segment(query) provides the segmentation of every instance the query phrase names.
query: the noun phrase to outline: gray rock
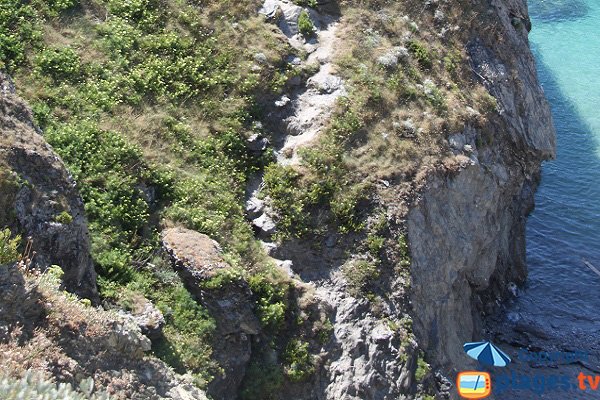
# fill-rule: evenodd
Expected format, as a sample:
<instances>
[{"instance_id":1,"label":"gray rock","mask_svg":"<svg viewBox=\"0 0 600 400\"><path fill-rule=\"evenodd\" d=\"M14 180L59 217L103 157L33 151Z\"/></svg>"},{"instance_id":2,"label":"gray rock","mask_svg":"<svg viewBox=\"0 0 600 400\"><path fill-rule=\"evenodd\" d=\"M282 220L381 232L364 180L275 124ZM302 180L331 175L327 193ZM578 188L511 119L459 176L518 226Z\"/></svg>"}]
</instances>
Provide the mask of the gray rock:
<instances>
[{"instance_id":1,"label":"gray rock","mask_svg":"<svg viewBox=\"0 0 600 400\"><path fill-rule=\"evenodd\" d=\"M412 301L415 310L413 327L420 344L438 367L456 370L475 367L462 351L463 343L481 335L483 322L480 316L492 312L498 298L506 298L510 292L509 282L522 283L526 276L525 229L526 217L533 207L534 195L539 179L541 161L555 156L555 134L549 107L537 80L535 66L526 37L513 28L507 9L525 10L525 2L518 0L506 0L506 9L489 9L497 20L504 39L492 49L483 44L494 42L476 37L466 46L474 75L496 100L498 117L482 128L494 134L494 141L473 160L457 154L457 167L449 174L432 174L416 203L411 206L407 221L411 257ZM473 145L474 135L467 129L462 134L449 136L450 145L459 151Z\"/></svg>"},{"instance_id":2,"label":"gray rock","mask_svg":"<svg viewBox=\"0 0 600 400\"><path fill-rule=\"evenodd\" d=\"M143 299L140 304L136 304L135 308L132 312L128 313L121 311L120 314L134 322L140 329L142 334L149 338L151 340L159 339L162 335L162 329L165 323L164 317L161 311L157 308L147 299Z\"/></svg>"},{"instance_id":3,"label":"gray rock","mask_svg":"<svg viewBox=\"0 0 600 400\"><path fill-rule=\"evenodd\" d=\"M67 290L91 299L95 303L99 300L96 285L96 275L90 253L91 246L83 202L77 190L76 184L59 157L46 142L33 123L33 117L29 108L14 93L14 88L9 78L0 73L0 86L2 93L0 100L0 129L2 136L0 143L0 165L4 164L28 184L19 186L14 192L8 193L8 189L0 188L5 191L2 195L11 200L15 215L5 214L6 210L0 210L0 226L9 226L19 229L23 237L32 237L33 265L42 270L52 265L58 265L63 269L65 286ZM57 223L56 218L64 212L70 216L69 223Z\"/></svg>"},{"instance_id":4,"label":"gray rock","mask_svg":"<svg viewBox=\"0 0 600 400\"><path fill-rule=\"evenodd\" d=\"M254 61L260 64L268 64L268 60L265 54L263 53L256 53L254 56Z\"/></svg>"},{"instance_id":5,"label":"gray rock","mask_svg":"<svg viewBox=\"0 0 600 400\"><path fill-rule=\"evenodd\" d=\"M285 271L290 277L294 276L293 266L293 262L290 260L276 260L278 267Z\"/></svg>"},{"instance_id":6,"label":"gray rock","mask_svg":"<svg viewBox=\"0 0 600 400\"><path fill-rule=\"evenodd\" d=\"M283 14L278 24L279 27L283 33L285 35L289 38L293 37L299 33L298 24L298 19L303 9L302 7L290 3L284 2L278 2Z\"/></svg>"},{"instance_id":7,"label":"gray rock","mask_svg":"<svg viewBox=\"0 0 600 400\"><path fill-rule=\"evenodd\" d=\"M398 46L400 47L395 47L379 57L378 56L377 62L382 66L388 69L395 69L400 61L408 59L409 55L408 50L404 47Z\"/></svg>"},{"instance_id":8,"label":"gray rock","mask_svg":"<svg viewBox=\"0 0 600 400\"><path fill-rule=\"evenodd\" d=\"M256 219L257 218L263 213L265 206L264 201L259 199L256 197L251 197L246 203L246 211L248 218L252 219Z\"/></svg>"},{"instance_id":9,"label":"gray rock","mask_svg":"<svg viewBox=\"0 0 600 400\"><path fill-rule=\"evenodd\" d=\"M265 237L270 236L276 232L276 225L272 218L265 213L264 212L261 216L253 220L252 223L260 232L259 235Z\"/></svg>"},{"instance_id":10,"label":"gray rock","mask_svg":"<svg viewBox=\"0 0 600 400\"><path fill-rule=\"evenodd\" d=\"M300 66L302 62L301 58L295 55L290 55L286 57L286 62L291 65L296 66Z\"/></svg>"},{"instance_id":11,"label":"gray rock","mask_svg":"<svg viewBox=\"0 0 600 400\"><path fill-rule=\"evenodd\" d=\"M223 374L215 377L208 387L208 394L217 399L231 399L236 398L238 390L244 376L247 364L250 359L251 349L249 335L257 335L260 331L260 324L253 312L252 294L246 282L242 279L233 279L220 287L207 289L202 284L219 273L226 273L232 269L223 259L219 245L204 234L181 228L166 229L162 234L163 246L187 288L209 311L216 322L217 326L213 344L213 356L223 370Z\"/></svg>"},{"instance_id":12,"label":"gray rock","mask_svg":"<svg viewBox=\"0 0 600 400\"><path fill-rule=\"evenodd\" d=\"M280 8L279 7L279 1L275 0L265 0L265 1L262 6L259 10L259 13L265 16L266 18L271 19L276 18L277 15Z\"/></svg>"},{"instance_id":13,"label":"gray rock","mask_svg":"<svg viewBox=\"0 0 600 400\"><path fill-rule=\"evenodd\" d=\"M337 236L338 235L332 234L328 236L325 241L325 245L330 248L334 247L336 245L337 241Z\"/></svg>"},{"instance_id":14,"label":"gray rock","mask_svg":"<svg viewBox=\"0 0 600 400\"><path fill-rule=\"evenodd\" d=\"M250 151L257 153L261 153L266 150L269 144L269 140L261 135L257 133L258 134L254 134L247 139L247 146Z\"/></svg>"},{"instance_id":15,"label":"gray rock","mask_svg":"<svg viewBox=\"0 0 600 400\"><path fill-rule=\"evenodd\" d=\"M343 83L341 78L337 76L326 74L318 74L308 79L307 85L309 88L313 88L317 90L321 93L326 93L330 94L341 88Z\"/></svg>"},{"instance_id":16,"label":"gray rock","mask_svg":"<svg viewBox=\"0 0 600 400\"><path fill-rule=\"evenodd\" d=\"M275 101L275 106L279 108L285 107L286 105L290 103L290 101L291 101L289 97L285 95L283 95L279 100Z\"/></svg>"}]
</instances>

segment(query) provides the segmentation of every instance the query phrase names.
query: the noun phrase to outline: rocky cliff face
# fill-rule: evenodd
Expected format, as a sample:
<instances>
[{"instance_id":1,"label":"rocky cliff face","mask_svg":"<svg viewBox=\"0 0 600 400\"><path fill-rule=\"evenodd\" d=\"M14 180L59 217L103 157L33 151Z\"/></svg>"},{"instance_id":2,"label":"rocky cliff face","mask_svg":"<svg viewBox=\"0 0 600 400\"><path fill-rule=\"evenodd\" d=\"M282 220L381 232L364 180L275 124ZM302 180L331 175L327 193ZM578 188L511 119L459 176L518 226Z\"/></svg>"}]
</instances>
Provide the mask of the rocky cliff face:
<instances>
[{"instance_id":1,"label":"rocky cliff face","mask_svg":"<svg viewBox=\"0 0 600 400\"><path fill-rule=\"evenodd\" d=\"M92 299L97 300L96 277L90 253L90 243L83 203L73 180L60 159L43 138L34 125L31 111L15 94L15 90L9 78L0 74L0 186L3 198L1 203L3 207L0 211L0 225L9 226L26 238L30 238L32 245L32 262L43 270L52 265L59 265L64 271L65 287L70 291Z\"/></svg>"},{"instance_id":2,"label":"rocky cliff face","mask_svg":"<svg viewBox=\"0 0 600 400\"><path fill-rule=\"evenodd\" d=\"M260 332L260 324L253 312L250 299L251 293L247 283L239 277L228 279L221 285L210 288L206 287L206 283L217 275L232 269L223 259L219 245L204 234L181 228L174 228L163 231L163 245L188 290L194 295L197 300L207 307L217 323L217 329L213 343L213 355L223 370L223 374L215 378L210 384L208 390L209 394L219 399L235 398L251 355L251 338Z\"/></svg>"},{"instance_id":3,"label":"rocky cliff face","mask_svg":"<svg viewBox=\"0 0 600 400\"><path fill-rule=\"evenodd\" d=\"M429 352L430 360L449 370L465 367L469 361L462 351L462 343L481 339L481 318L507 293L509 283L523 283L527 273L525 257L525 229L526 217L533 207L533 196L539 180L541 162L555 155L555 134L549 108L536 76L534 60L529 50L527 31L530 26L525 1L494 1L488 12L489 21L498 28L493 32L484 30L475 32L467 47L473 73L497 101L498 117L481 127L466 127L464 131L450 136L449 143L459 167L453 172L446 170L431 174L418 199L411 208L407 221L412 260L414 322L419 343ZM483 134L493 139L484 144L475 139Z\"/></svg>"}]
</instances>

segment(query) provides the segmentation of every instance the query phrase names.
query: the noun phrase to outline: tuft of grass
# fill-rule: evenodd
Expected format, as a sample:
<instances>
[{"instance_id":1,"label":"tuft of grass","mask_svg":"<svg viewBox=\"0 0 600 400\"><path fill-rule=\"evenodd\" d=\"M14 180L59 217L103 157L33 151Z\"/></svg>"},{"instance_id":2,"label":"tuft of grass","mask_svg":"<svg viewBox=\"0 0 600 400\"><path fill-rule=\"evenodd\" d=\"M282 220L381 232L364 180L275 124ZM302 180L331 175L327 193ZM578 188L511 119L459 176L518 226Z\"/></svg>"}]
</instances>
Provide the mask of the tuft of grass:
<instances>
[{"instance_id":1,"label":"tuft of grass","mask_svg":"<svg viewBox=\"0 0 600 400\"><path fill-rule=\"evenodd\" d=\"M55 216L54 220L58 223L67 225L71 223L73 219L72 215L68 212L66 211L62 211L62 212Z\"/></svg>"},{"instance_id":2,"label":"tuft of grass","mask_svg":"<svg viewBox=\"0 0 600 400\"><path fill-rule=\"evenodd\" d=\"M342 272L348 284L348 292L354 296L364 295L370 283L379 277L379 270L376 263L366 260L353 260L342 266Z\"/></svg>"}]
</instances>

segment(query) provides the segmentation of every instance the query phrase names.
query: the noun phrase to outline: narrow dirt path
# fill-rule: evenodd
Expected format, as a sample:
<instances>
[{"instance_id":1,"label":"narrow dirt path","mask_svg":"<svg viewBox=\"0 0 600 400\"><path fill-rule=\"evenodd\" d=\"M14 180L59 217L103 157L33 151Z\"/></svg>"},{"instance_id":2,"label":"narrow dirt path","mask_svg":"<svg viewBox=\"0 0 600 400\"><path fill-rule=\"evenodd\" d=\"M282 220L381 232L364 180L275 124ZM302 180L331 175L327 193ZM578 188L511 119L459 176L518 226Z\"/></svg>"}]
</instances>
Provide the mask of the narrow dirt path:
<instances>
[{"instance_id":1,"label":"narrow dirt path","mask_svg":"<svg viewBox=\"0 0 600 400\"><path fill-rule=\"evenodd\" d=\"M304 281L314 286L315 296L332 309L332 320L334 327L334 338L328 349L330 362L325 371L328 383L322 393L323 399L398 398L400 392L411 386L416 360L400 361L399 355L403 352L389 324L373 315L369 302L365 299L352 297L346 289L346 281L339 268L334 268L325 260L305 256L298 259L295 267L291 260L275 259L279 266L291 274L299 273ZM297 20L303 9L287 0L266 0L260 12L269 17L281 15L278 25L287 38L291 46L301 52L305 51L309 54L305 61L295 58L295 65L319 65L317 72L305 82L277 100L268 115L270 121L281 127L273 136L273 143L278 163L285 165L293 165L300 162L299 150L317 139L331 116L338 98L347 94L343 79L336 74L332 58L339 43L336 35L339 17L320 13L311 9L306 9L315 25L316 30L314 39L306 40L298 33ZM247 209L260 238L270 254L285 258L298 258L268 241L275 228L267 202L261 200L262 177L258 176L249 184ZM382 306L392 315L393 302L386 302ZM312 273L303 273L304 268L312 269Z\"/></svg>"},{"instance_id":2,"label":"narrow dirt path","mask_svg":"<svg viewBox=\"0 0 600 400\"><path fill-rule=\"evenodd\" d=\"M335 72L332 59L336 44L336 31L338 27L338 16L321 13L313 9L300 7L288 0L266 0L259 12L272 19L279 15L278 25L282 32L288 39L289 44L300 53L305 52L309 55L303 62L298 56L289 62L298 66L319 64L316 73L276 101L268 114L270 121L279 128L273 134L273 144L278 163L285 165L297 164L301 160L297 151L315 140L324 127L334 108L337 99L346 94L343 81ZM275 227L268 209L259 194L262 187L262 177L257 177L248 184L246 209L259 233L259 237L266 240L274 232ZM298 29L298 18L303 11L307 11L315 27L315 34L310 38L304 38Z\"/></svg>"}]
</instances>

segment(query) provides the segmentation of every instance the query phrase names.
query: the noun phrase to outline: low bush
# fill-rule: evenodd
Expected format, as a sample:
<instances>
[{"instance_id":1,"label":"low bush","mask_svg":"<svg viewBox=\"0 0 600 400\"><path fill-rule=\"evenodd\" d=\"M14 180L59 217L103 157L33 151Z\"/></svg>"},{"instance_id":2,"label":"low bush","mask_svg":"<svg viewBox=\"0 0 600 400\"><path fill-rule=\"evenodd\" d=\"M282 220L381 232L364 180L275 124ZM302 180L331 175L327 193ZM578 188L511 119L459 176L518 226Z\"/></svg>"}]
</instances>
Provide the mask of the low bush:
<instances>
[{"instance_id":1,"label":"low bush","mask_svg":"<svg viewBox=\"0 0 600 400\"><path fill-rule=\"evenodd\" d=\"M379 270L377 264L371 261L365 260L351 260L341 268L348 285L348 292L354 296L364 295L370 283L379 277Z\"/></svg>"},{"instance_id":2,"label":"low bush","mask_svg":"<svg viewBox=\"0 0 600 400\"><path fill-rule=\"evenodd\" d=\"M254 400L258 399L265 400L279 400L278 391L282 386L284 382L284 374L282 368L277 365L271 365L263 361L259 362L254 361L250 364L246 373L242 384L241 397L244 400Z\"/></svg>"},{"instance_id":3,"label":"low bush","mask_svg":"<svg viewBox=\"0 0 600 400\"><path fill-rule=\"evenodd\" d=\"M285 364L284 369L285 375L293 382L299 382L305 380L315 372L315 364L312 356L309 351L309 343L296 339L291 339L286 348L284 354L284 360Z\"/></svg>"},{"instance_id":4,"label":"low bush","mask_svg":"<svg viewBox=\"0 0 600 400\"><path fill-rule=\"evenodd\" d=\"M407 48L413 55L421 67L425 69L432 69L433 64L430 52L427 49L424 44L418 41L414 40L410 40L407 44Z\"/></svg>"},{"instance_id":5,"label":"low bush","mask_svg":"<svg viewBox=\"0 0 600 400\"><path fill-rule=\"evenodd\" d=\"M94 386L92 378L86 379L81 382L79 388L75 389L69 384L57 384L38 373L29 370L22 378L18 379L5 376L0 377L0 398L4 400L38 399L51 400L110 400L109 394L104 393L94 393Z\"/></svg>"},{"instance_id":6,"label":"low bush","mask_svg":"<svg viewBox=\"0 0 600 400\"><path fill-rule=\"evenodd\" d=\"M18 247L21 240L20 236L12 237L11 231L7 228L0 230L0 265L5 264L12 263L17 261L19 257Z\"/></svg>"}]
</instances>

